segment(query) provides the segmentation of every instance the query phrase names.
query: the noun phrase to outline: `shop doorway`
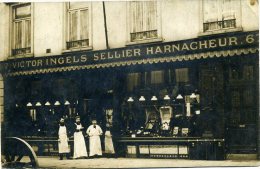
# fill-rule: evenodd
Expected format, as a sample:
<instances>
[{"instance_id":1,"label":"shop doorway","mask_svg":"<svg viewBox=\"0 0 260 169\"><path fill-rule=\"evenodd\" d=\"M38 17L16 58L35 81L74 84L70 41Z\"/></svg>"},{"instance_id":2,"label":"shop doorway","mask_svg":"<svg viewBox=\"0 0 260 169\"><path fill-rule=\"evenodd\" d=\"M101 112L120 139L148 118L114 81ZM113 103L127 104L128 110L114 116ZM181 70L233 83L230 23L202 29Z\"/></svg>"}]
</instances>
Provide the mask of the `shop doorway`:
<instances>
[{"instance_id":1,"label":"shop doorway","mask_svg":"<svg viewBox=\"0 0 260 169\"><path fill-rule=\"evenodd\" d=\"M226 138L227 152L231 154L247 154L256 153L257 149L257 104L258 100L257 93L257 81L256 66L253 64L238 64L230 66L228 74L229 78L229 83L228 83L226 92L228 100L226 105L227 109L226 114L227 114L226 129Z\"/></svg>"}]
</instances>

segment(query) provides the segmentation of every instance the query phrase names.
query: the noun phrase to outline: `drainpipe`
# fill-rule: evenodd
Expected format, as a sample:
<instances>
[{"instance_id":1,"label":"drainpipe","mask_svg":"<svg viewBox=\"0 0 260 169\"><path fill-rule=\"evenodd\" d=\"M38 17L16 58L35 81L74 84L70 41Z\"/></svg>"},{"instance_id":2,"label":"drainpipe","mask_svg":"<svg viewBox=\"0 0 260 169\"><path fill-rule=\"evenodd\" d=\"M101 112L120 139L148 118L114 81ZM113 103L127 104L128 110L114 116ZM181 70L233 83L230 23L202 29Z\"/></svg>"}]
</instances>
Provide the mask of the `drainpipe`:
<instances>
[{"instance_id":1,"label":"drainpipe","mask_svg":"<svg viewBox=\"0 0 260 169\"><path fill-rule=\"evenodd\" d=\"M105 32L106 42L106 48L109 49L108 39L107 30L106 16L105 6L105 2L103 0L102 4L103 2L103 7L104 21Z\"/></svg>"}]
</instances>

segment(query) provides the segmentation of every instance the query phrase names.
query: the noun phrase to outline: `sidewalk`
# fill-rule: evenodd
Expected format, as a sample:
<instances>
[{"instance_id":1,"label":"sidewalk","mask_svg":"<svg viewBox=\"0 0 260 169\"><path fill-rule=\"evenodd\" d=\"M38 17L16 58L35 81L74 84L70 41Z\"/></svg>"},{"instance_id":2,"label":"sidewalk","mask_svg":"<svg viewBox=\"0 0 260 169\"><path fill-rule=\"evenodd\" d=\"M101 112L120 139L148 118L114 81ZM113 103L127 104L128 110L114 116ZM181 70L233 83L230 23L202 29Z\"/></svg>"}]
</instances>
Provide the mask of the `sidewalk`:
<instances>
[{"instance_id":1,"label":"sidewalk","mask_svg":"<svg viewBox=\"0 0 260 169\"><path fill-rule=\"evenodd\" d=\"M58 160L58 157L38 157L39 164L41 168L146 168L150 167L157 168L172 167L170 168L177 167L210 167L208 166L215 167L224 167L231 166L229 167L242 166L247 166L254 167L260 165L260 161L251 160L249 161L235 161L231 160L219 161L212 161L194 160L172 159L148 159L126 158L104 158L90 159L68 160Z\"/></svg>"}]
</instances>

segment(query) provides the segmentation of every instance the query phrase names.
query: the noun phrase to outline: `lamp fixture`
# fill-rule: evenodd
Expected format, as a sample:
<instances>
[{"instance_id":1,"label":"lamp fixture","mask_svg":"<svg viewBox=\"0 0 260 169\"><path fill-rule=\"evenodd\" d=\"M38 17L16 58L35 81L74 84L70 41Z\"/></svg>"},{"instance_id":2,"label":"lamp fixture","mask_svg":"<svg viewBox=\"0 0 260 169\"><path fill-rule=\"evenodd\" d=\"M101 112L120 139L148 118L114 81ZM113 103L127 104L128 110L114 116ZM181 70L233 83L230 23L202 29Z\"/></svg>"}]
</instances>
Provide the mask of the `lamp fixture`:
<instances>
[{"instance_id":1,"label":"lamp fixture","mask_svg":"<svg viewBox=\"0 0 260 169\"><path fill-rule=\"evenodd\" d=\"M143 96L142 95L139 99L139 101L145 101L145 97Z\"/></svg>"},{"instance_id":2,"label":"lamp fixture","mask_svg":"<svg viewBox=\"0 0 260 169\"><path fill-rule=\"evenodd\" d=\"M30 102L28 102L26 106L28 107L32 107L32 103Z\"/></svg>"},{"instance_id":3,"label":"lamp fixture","mask_svg":"<svg viewBox=\"0 0 260 169\"><path fill-rule=\"evenodd\" d=\"M45 104L45 106L50 106L51 105L49 101L48 100Z\"/></svg>"},{"instance_id":4,"label":"lamp fixture","mask_svg":"<svg viewBox=\"0 0 260 169\"><path fill-rule=\"evenodd\" d=\"M200 110L196 110L195 113L195 114L199 115L200 114Z\"/></svg>"},{"instance_id":5,"label":"lamp fixture","mask_svg":"<svg viewBox=\"0 0 260 169\"><path fill-rule=\"evenodd\" d=\"M190 98L195 99L196 97L195 93L192 93L190 96Z\"/></svg>"},{"instance_id":6,"label":"lamp fixture","mask_svg":"<svg viewBox=\"0 0 260 169\"><path fill-rule=\"evenodd\" d=\"M178 99L183 99L183 96L181 94L177 94L179 95L175 98Z\"/></svg>"},{"instance_id":7,"label":"lamp fixture","mask_svg":"<svg viewBox=\"0 0 260 169\"><path fill-rule=\"evenodd\" d=\"M170 100L170 99L169 95L165 95L164 98L164 100Z\"/></svg>"},{"instance_id":8,"label":"lamp fixture","mask_svg":"<svg viewBox=\"0 0 260 169\"><path fill-rule=\"evenodd\" d=\"M59 101L57 101L53 104L56 106L57 106L61 105Z\"/></svg>"},{"instance_id":9,"label":"lamp fixture","mask_svg":"<svg viewBox=\"0 0 260 169\"><path fill-rule=\"evenodd\" d=\"M41 104L42 103L38 102L34 105L37 106L41 106Z\"/></svg>"},{"instance_id":10,"label":"lamp fixture","mask_svg":"<svg viewBox=\"0 0 260 169\"><path fill-rule=\"evenodd\" d=\"M65 105L70 105L70 103L67 99L64 104Z\"/></svg>"},{"instance_id":11,"label":"lamp fixture","mask_svg":"<svg viewBox=\"0 0 260 169\"><path fill-rule=\"evenodd\" d=\"M127 101L128 102L133 102L134 101L132 97L129 97Z\"/></svg>"},{"instance_id":12,"label":"lamp fixture","mask_svg":"<svg viewBox=\"0 0 260 169\"><path fill-rule=\"evenodd\" d=\"M156 96L152 96L151 101L157 101L158 100Z\"/></svg>"}]
</instances>

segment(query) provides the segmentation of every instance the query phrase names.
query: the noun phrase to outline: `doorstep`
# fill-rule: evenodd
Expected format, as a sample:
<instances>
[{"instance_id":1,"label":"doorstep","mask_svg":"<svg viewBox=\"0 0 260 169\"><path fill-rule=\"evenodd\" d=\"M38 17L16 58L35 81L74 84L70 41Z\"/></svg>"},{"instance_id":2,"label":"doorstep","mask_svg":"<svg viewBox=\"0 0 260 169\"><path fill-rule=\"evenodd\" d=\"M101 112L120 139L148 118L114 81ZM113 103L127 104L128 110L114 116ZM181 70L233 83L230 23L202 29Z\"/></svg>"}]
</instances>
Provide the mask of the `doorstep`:
<instances>
[{"instance_id":1,"label":"doorstep","mask_svg":"<svg viewBox=\"0 0 260 169\"><path fill-rule=\"evenodd\" d=\"M226 159L229 160L257 160L257 154L226 154Z\"/></svg>"}]
</instances>

